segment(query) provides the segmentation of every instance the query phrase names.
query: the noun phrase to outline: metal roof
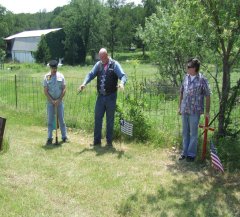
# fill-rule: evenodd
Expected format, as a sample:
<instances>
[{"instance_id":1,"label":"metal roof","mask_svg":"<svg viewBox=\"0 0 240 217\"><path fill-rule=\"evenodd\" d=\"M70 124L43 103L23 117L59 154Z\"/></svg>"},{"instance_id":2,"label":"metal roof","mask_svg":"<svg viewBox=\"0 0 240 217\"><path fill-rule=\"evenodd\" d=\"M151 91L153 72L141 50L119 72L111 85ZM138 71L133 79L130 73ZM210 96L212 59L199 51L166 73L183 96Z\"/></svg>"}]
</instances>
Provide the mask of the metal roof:
<instances>
[{"instance_id":1,"label":"metal roof","mask_svg":"<svg viewBox=\"0 0 240 217\"><path fill-rule=\"evenodd\" d=\"M50 29L40 30L26 31L10 36L6 38L3 39L8 40L10 40L16 38L32 37L39 37L43 35L48 34L48 33L60 30L62 28L56 28L54 29Z\"/></svg>"}]
</instances>

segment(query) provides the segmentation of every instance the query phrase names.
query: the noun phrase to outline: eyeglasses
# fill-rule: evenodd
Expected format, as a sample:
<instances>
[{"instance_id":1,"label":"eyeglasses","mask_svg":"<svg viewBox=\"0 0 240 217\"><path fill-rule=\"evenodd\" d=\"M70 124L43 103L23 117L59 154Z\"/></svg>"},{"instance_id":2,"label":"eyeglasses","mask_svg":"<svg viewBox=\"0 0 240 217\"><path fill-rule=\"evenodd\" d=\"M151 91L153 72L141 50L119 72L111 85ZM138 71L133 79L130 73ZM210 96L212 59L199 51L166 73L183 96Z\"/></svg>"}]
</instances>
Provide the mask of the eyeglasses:
<instances>
[{"instance_id":1,"label":"eyeglasses","mask_svg":"<svg viewBox=\"0 0 240 217\"><path fill-rule=\"evenodd\" d=\"M187 66L188 70L190 68L194 68L194 66Z\"/></svg>"}]
</instances>

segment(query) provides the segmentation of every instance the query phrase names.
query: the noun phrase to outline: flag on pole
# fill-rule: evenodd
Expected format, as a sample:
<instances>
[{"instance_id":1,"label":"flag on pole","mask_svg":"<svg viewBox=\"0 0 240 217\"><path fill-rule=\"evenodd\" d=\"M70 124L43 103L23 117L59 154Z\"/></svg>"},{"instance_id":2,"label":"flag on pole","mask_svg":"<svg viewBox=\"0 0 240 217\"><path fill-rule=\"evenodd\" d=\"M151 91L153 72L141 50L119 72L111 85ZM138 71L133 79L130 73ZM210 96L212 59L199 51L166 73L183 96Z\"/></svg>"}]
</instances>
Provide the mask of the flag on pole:
<instances>
[{"instance_id":1,"label":"flag on pole","mask_svg":"<svg viewBox=\"0 0 240 217\"><path fill-rule=\"evenodd\" d=\"M213 143L211 140L210 150L212 165L216 170L221 170L219 171L224 172L224 169L219 158L217 154L216 148L215 148Z\"/></svg>"},{"instance_id":2,"label":"flag on pole","mask_svg":"<svg viewBox=\"0 0 240 217\"><path fill-rule=\"evenodd\" d=\"M120 120L121 132L122 132L127 135L132 136L133 134L133 125L132 123L125 121L127 120L122 119Z\"/></svg>"}]
</instances>

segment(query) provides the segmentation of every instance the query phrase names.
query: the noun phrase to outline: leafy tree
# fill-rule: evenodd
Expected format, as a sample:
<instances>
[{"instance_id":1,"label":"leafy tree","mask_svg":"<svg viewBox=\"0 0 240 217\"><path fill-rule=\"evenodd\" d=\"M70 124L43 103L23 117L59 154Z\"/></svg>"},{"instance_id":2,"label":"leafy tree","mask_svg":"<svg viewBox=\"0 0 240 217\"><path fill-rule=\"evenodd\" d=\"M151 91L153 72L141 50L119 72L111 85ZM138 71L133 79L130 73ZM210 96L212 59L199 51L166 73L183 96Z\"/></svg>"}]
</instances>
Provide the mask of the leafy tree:
<instances>
[{"instance_id":1,"label":"leafy tree","mask_svg":"<svg viewBox=\"0 0 240 217\"><path fill-rule=\"evenodd\" d=\"M152 14L157 12L157 6L159 6L161 1L162 0L142 0L143 6L144 6L145 16L148 17L152 15Z\"/></svg>"},{"instance_id":2,"label":"leafy tree","mask_svg":"<svg viewBox=\"0 0 240 217\"><path fill-rule=\"evenodd\" d=\"M59 58L63 58L65 55L64 44L65 38L65 34L63 30L59 30L59 31L52 32L47 34L45 37L46 42L49 49L51 59L55 59L58 60Z\"/></svg>"},{"instance_id":3,"label":"leafy tree","mask_svg":"<svg viewBox=\"0 0 240 217\"><path fill-rule=\"evenodd\" d=\"M157 5L158 7L162 1L158 0L142 0L143 6L143 14L142 18L147 18L151 16L151 15L156 13L157 9ZM136 36L138 39L138 43L140 47L142 47L143 56L145 56L145 48L146 44L144 42L142 38L139 34L139 32L137 32ZM143 19L140 23L139 28L143 30L145 29L145 20Z\"/></svg>"},{"instance_id":4,"label":"leafy tree","mask_svg":"<svg viewBox=\"0 0 240 217\"><path fill-rule=\"evenodd\" d=\"M122 47L125 48L130 48L132 44L136 44L138 41L136 37L136 30L140 22L144 21L144 12L143 7L139 6L136 7L133 3L130 4L126 4L119 8L118 18L120 21L116 30L117 40L117 45L118 49Z\"/></svg>"},{"instance_id":5,"label":"leafy tree","mask_svg":"<svg viewBox=\"0 0 240 217\"><path fill-rule=\"evenodd\" d=\"M42 38L41 39L38 45L38 48L36 52L34 52L34 56L36 60L37 63L42 63L46 64L50 59L51 55L50 57L50 51L47 44L46 40L46 36L44 35L40 37Z\"/></svg>"},{"instance_id":6,"label":"leafy tree","mask_svg":"<svg viewBox=\"0 0 240 217\"><path fill-rule=\"evenodd\" d=\"M201 24L205 31L201 32L203 36L204 41L208 49L210 49L214 51L221 64L223 76L222 77L222 87L220 96L219 115L219 119L218 134L221 136L225 135L226 133L229 122L226 116L230 117L229 116L228 107L229 98L231 97L231 74L232 68L236 65L240 55L240 40L239 36L240 32L240 0L233 1L229 0L222 1L212 0L201 0L200 4L202 7L202 14L203 18Z\"/></svg>"},{"instance_id":7,"label":"leafy tree","mask_svg":"<svg viewBox=\"0 0 240 217\"><path fill-rule=\"evenodd\" d=\"M9 35L10 30L12 25L12 19L10 11L9 13L6 8L0 5L0 47L1 49L5 49L5 43L3 39L4 38Z\"/></svg>"},{"instance_id":8,"label":"leafy tree","mask_svg":"<svg viewBox=\"0 0 240 217\"><path fill-rule=\"evenodd\" d=\"M99 0L72 0L68 6L55 18L52 24L62 27L66 35L66 38L64 46L65 48L65 61L70 64L78 64L85 63L86 56L88 51L93 50L98 50L105 42L106 34L108 26L108 20L103 6Z\"/></svg>"},{"instance_id":9,"label":"leafy tree","mask_svg":"<svg viewBox=\"0 0 240 217\"><path fill-rule=\"evenodd\" d=\"M126 0L107 0L107 4L106 4L109 9L110 27L108 39L109 44L111 52L112 59L113 57L114 59L114 54L115 48L117 44L119 38L117 29L118 31L119 26L122 21L120 18L119 14L120 6L121 8L125 1Z\"/></svg>"},{"instance_id":10,"label":"leafy tree","mask_svg":"<svg viewBox=\"0 0 240 217\"><path fill-rule=\"evenodd\" d=\"M198 34L192 34L197 33L194 20L189 19L189 15L185 13L185 9L180 7L172 2L172 5L168 5L167 7L159 7L156 14L154 13L153 15L146 19L145 25L145 29L139 28L138 34L149 47L153 52L153 57L156 62L158 62L159 68L159 72L162 79L170 80L173 85L178 86L182 80L182 72L185 71L184 64L189 57L194 56L198 56L204 53L202 48L201 41Z\"/></svg>"},{"instance_id":11,"label":"leafy tree","mask_svg":"<svg viewBox=\"0 0 240 217\"><path fill-rule=\"evenodd\" d=\"M219 135L225 135L229 122L225 117L227 112L227 118L232 110L227 108L228 103L231 96L231 82L230 77L232 68L236 65L240 54L239 46L240 42L239 36L240 30L240 23L239 19L240 11L240 1L234 1L228 0L224 1L210 0L180 0L176 2L172 1L172 7L162 7L158 8L157 14L154 14L146 20L146 25L144 31L141 28L138 33L143 40L154 50L158 57L161 69L165 71L165 74L171 73L172 79L177 81L181 78L181 66L186 58L190 56L200 56L202 60L208 58L208 63L222 66L222 88L219 94L220 100L219 111L219 124L218 131ZM213 76L215 81L219 81L217 75ZM176 80L174 76L177 75ZM180 63L178 67L178 62Z\"/></svg>"}]
</instances>

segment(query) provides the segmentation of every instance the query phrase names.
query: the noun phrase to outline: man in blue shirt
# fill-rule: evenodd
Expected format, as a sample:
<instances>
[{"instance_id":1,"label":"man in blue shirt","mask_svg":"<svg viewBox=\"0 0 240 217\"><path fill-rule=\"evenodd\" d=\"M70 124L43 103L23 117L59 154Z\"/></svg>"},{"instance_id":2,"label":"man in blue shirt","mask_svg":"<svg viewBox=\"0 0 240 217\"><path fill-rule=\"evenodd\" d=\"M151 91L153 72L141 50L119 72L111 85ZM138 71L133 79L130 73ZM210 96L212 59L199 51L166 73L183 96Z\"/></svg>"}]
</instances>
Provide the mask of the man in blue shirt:
<instances>
[{"instance_id":1,"label":"man in blue shirt","mask_svg":"<svg viewBox=\"0 0 240 217\"><path fill-rule=\"evenodd\" d=\"M199 123L200 115L204 113L204 96L206 99L206 105L205 114L209 119L210 103L210 95L211 93L208 81L199 71L200 65L200 61L195 58L191 58L187 63L187 73L184 78L180 91L179 115L182 115L182 126L183 148L181 156L179 160L187 159L187 161L194 161L196 156L197 151L198 135L198 127Z\"/></svg>"},{"instance_id":2,"label":"man in blue shirt","mask_svg":"<svg viewBox=\"0 0 240 217\"><path fill-rule=\"evenodd\" d=\"M127 78L119 63L109 57L106 48L101 48L99 52L99 56L100 60L94 66L78 89L79 92L83 90L90 81L97 77L97 88L98 94L96 103L95 108L95 118L94 135L94 139L93 146L101 146L102 130L102 126L103 118L106 111L106 122L107 126L106 135L107 147L112 147L113 132L114 122L114 116L116 107L117 91L118 88L124 90L124 86L126 82ZM121 80L118 86L118 79Z\"/></svg>"},{"instance_id":3,"label":"man in blue shirt","mask_svg":"<svg viewBox=\"0 0 240 217\"><path fill-rule=\"evenodd\" d=\"M49 145L52 144L52 132L54 128L54 122L55 108L57 108L57 111L59 123L62 135L62 141L67 143L68 139L66 133L66 126L64 120L64 113L63 98L65 94L66 90L66 85L64 75L57 71L58 62L55 60L51 60L49 63L50 68L50 72L45 75L43 84L44 88L44 92L47 98L47 103L48 125L48 136L47 143L45 144Z\"/></svg>"}]
</instances>

